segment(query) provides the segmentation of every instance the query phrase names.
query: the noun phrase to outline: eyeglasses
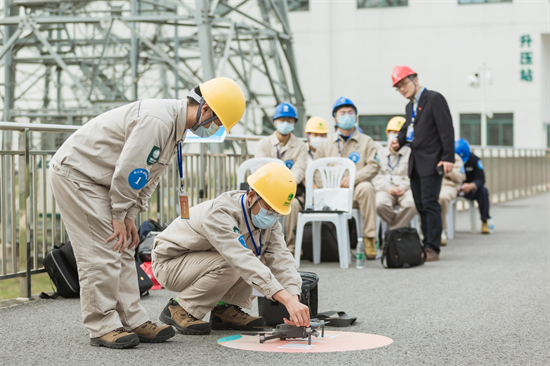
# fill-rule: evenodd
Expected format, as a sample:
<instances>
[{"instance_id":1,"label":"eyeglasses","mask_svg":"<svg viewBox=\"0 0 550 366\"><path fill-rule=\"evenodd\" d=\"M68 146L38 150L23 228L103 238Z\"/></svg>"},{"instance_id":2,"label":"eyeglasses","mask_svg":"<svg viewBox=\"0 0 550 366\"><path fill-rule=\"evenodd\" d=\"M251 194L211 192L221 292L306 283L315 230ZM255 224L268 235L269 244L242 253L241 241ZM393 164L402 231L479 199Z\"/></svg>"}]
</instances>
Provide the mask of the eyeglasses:
<instances>
[{"instance_id":1,"label":"eyeglasses","mask_svg":"<svg viewBox=\"0 0 550 366\"><path fill-rule=\"evenodd\" d=\"M403 88L407 86L411 81L410 79L406 78L401 81L395 86L395 90L399 92L401 88Z\"/></svg>"},{"instance_id":2,"label":"eyeglasses","mask_svg":"<svg viewBox=\"0 0 550 366\"><path fill-rule=\"evenodd\" d=\"M348 111L347 113L343 111L338 111L336 115L338 116L336 117L338 117L346 115L356 116L356 115L355 111L351 110L352 111Z\"/></svg>"},{"instance_id":3,"label":"eyeglasses","mask_svg":"<svg viewBox=\"0 0 550 366\"><path fill-rule=\"evenodd\" d=\"M260 207L261 207L267 210L267 214L270 215L275 215L280 218L280 217L284 216L278 213L265 202L266 201L262 199L259 203ZM261 197L258 195L254 203L257 201L259 201ZM263 202L266 207L263 206L262 203Z\"/></svg>"}]
</instances>

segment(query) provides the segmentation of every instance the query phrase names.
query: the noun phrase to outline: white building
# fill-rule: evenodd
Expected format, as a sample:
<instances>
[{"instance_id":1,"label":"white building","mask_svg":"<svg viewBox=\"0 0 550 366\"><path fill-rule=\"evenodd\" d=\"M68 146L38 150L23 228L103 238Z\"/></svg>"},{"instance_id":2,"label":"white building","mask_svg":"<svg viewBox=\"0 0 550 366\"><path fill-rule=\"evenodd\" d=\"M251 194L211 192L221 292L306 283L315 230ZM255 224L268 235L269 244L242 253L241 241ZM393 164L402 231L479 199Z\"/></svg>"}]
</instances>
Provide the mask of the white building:
<instances>
[{"instance_id":1,"label":"white building","mask_svg":"<svg viewBox=\"0 0 550 366\"><path fill-rule=\"evenodd\" d=\"M448 101L454 122L456 137L465 137L474 144L526 147L550 147L550 92L550 2L546 0L418 0L290 0L290 21L294 36L294 46L302 89L305 95L308 116L318 115L332 122L331 112L334 101L342 95L352 99L358 107L361 127L376 139L380 139L390 116L404 115L405 99L392 88L391 75L394 65L407 65L417 72L421 85L443 94ZM487 121L487 139L482 139L481 113L483 109L483 85L476 88L468 85L467 78L476 73L481 74L484 61L490 81L486 85L486 110L489 117Z\"/></svg>"}]
</instances>

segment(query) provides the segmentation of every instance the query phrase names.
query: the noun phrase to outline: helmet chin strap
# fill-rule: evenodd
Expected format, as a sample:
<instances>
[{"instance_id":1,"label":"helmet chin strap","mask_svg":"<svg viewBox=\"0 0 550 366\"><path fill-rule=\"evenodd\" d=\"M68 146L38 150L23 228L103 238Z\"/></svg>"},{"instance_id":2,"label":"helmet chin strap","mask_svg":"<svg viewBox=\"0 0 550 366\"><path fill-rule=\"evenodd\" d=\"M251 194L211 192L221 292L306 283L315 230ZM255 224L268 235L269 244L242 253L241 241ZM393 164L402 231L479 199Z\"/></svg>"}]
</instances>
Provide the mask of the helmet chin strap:
<instances>
[{"instance_id":1,"label":"helmet chin strap","mask_svg":"<svg viewBox=\"0 0 550 366\"><path fill-rule=\"evenodd\" d=\"M409 99L412 101L413 101L415 96L417 92L417 85L414 81L414 79L412 75L409 75L408 77L414 85L414 92L411 98Z\"/></svg>"},{"instance_id":2,"label":"helmet chin strap","mask_svg":"<svg viewBox=\"0 0 550 366\"><path fill-rule=\"evenodd\" d=\"M201 123L200 119L202 116L202 107L204 106L205 102L204 98L197 94L193 88L188 94L188 97L192 98L194 100L199 104L196 116L196 122L191 128L192 131L196 131L200 126L203 126L213 121L218 118L212 110L212 112L213 116L205 121Z\"/></svg>"}]
</instances>

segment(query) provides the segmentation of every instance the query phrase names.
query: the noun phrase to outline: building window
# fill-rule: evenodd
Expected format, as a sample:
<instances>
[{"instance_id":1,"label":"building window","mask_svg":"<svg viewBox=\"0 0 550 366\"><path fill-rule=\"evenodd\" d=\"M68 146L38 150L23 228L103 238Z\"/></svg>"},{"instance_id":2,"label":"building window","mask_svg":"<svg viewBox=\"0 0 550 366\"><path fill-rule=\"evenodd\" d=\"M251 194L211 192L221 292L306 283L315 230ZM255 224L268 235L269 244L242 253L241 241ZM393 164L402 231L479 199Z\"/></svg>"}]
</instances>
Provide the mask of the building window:
<instances>
[{"instance_id":1,"label":"building window","mask_svg":"<svg viewBox=\"0 0 550 366\"><path fill-rule=\"evenodd\" d=\"M378 141L387 141L386 131L386 127L390 119L397 115L369 115L367 116L359 116L359 126L363 131L366 135L370 136L373 140Z\"/></svg>"},{"instance_id":2,"label":"building window","mask_svg":"<svg viewBox=\"0 0 550 366\"><path fill-rule=\"evenodd\" d=\"M358 9L363 8L376 8L389 7L408 6L408 0L357 0L357 7Z\"/></svg>"},{"instance_id":3,"label":"building window","mask_svg":"<svg viewBox=\"0 0 550 366\"><path fill-rule=\"evenodd\" d=\"M513 113L502 113L500 114L494 114L493 118L487 119L487 144L490 146L514 146L513 121Z\"/></svg>"},{"instance_id":4,"label":"building window","mask_svg":"<svg viewBox=\"0 0 550 366\"><path fill-rule=\"evenodd\" d=\"M546 125L547 139L547 147L550 148L550 124L548 124Z\"/></svg>"},{"instance_id":5,"label":"building window","mask_svg":"<svg viewBox=\"0 0 550 366\"><path fill-rule=\"evenodd\" d=\"M309 0L287 0L288 2L288 10L289 12L300 11L308 11L309 9Z\"/></svg>"},{"instance_id":6,"label":"building window","mask_svg":"<svg viewBox=\"0 0 550 366\"><path fill-rule=\"evenodd\" d=\"M513 1L511 0L458 0L458 3L461 4L475 4L496 3L510 3Z\"/></svg>"},{"instance_id":7,"label":"building window","mask_svg":"<svg viewBox=\"0 0 550 366\"><path fill-rule=\"evenodd\" d=\"M471 145L481 145L481 114L460 114L460 137L467 140Z\"/></svg>"}]
</instances>

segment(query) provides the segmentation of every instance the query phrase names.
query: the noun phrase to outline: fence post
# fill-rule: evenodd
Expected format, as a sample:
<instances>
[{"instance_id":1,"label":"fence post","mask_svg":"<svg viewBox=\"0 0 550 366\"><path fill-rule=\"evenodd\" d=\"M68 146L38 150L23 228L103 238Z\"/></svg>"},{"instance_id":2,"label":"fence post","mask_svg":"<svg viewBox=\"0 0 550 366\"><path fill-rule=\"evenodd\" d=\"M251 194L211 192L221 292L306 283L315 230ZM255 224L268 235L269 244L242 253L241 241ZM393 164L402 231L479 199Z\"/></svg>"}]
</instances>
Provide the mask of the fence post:
<instances>
[{"instance_id":1,"label":"fence post","mask_svg":"<svg viewBox=\"0 0 550 366\"><path fill-rule=\"evenodd\" d=\"M24 156L20 156L19 163L19 241L19 251L18 266L22 256L24 256L26 264L26 276L20 278L20 300L31 300L31 247L30 208L31 204L30 189L30 131L27 127L24 132L20 136L20 146L24 146Z\"/></svg>"}]
</instances>

